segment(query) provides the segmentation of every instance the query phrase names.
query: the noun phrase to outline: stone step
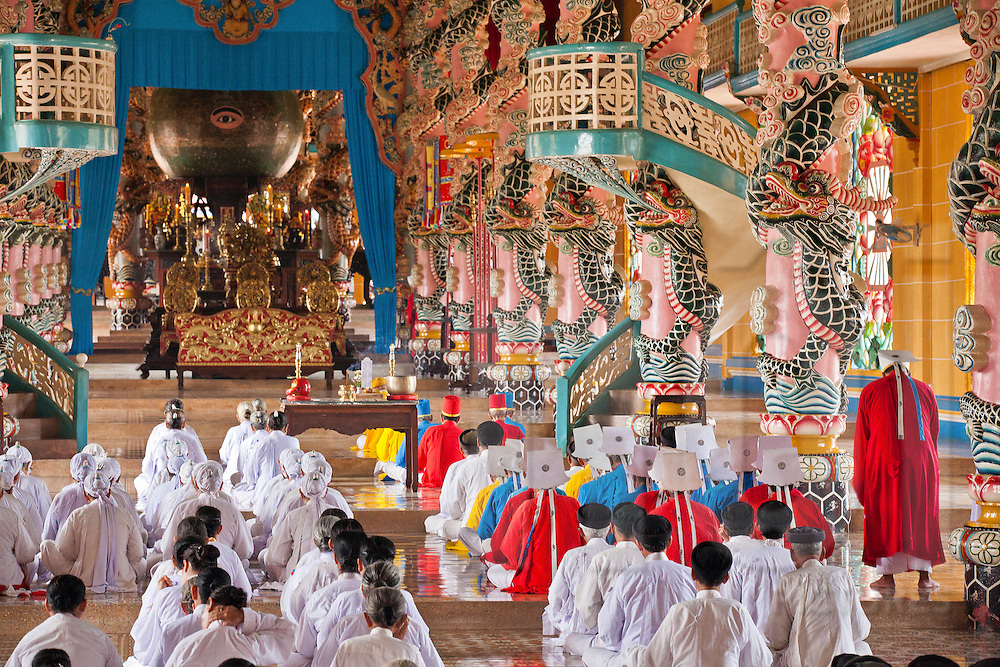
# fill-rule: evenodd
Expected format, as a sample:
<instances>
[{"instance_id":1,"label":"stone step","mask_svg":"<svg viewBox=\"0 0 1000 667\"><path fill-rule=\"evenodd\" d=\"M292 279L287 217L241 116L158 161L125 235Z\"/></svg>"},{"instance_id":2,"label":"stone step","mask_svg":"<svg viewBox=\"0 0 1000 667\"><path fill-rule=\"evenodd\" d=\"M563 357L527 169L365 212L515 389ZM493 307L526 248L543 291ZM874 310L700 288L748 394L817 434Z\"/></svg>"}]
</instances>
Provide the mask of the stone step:
<instances>
[{"instance_id":1,"label":"stone step","mask_svg":"<svg viewBox=\"0 0 1000 667\"><path fill-rule=\"evenodd\" d=\"M32 392L19 392L17 393L9 393L7 397L3 402L3 410L9 414L19 419L31 418L37 415L37 396Z\"/></svg>"},{"instance_id":2,"label":"stone step","mask_svg":"<svg viewBox=\"0 0 1000 667\"><path fill-rule=\"evenodd\" d=\"M23 443L27 441L58 438L60 434L60 420L56 417L27 417L23 418L19 418L19 430L15 438Z\"/></svg>"},{"instance_id":3,"label":"stone step","mask_svg":"<svg viewBox=\"0 0 1000 667\"><path fill-rule=\"evenodd\" d=\"M31 452L33 459L56 459L67 460L73 456L77 451L77 444L75 439L48 438L31 440L18 438L17 441Z\"/></svg>"}]
</instances>

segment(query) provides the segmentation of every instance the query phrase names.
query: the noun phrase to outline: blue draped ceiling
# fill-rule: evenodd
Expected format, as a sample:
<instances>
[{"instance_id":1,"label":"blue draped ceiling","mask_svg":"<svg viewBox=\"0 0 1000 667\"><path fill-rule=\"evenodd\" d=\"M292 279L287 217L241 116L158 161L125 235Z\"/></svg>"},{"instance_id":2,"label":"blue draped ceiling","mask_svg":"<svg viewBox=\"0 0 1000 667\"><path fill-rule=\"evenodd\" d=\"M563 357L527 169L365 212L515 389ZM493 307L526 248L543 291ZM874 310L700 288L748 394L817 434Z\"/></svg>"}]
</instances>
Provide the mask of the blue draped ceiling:
<instances>
[{"instance_id":1,"label":"blue draped ceiling","mask_svg":"<svg viewBox=\"0 0 1000 667\"><path fill-rule=\"evenodd\" d=\"M367 45L355 29L350 16L329 0L298 0L281 11L277 26L263 32L252 44L235 46L218 43L210 29L201 27L193 21L193 10L174 0L146 0L123 5L119 16L125 23L111 34L119 47L117 59L117 123L122 144L130 87L142 86L216 90L343 90L349 153L361 232L374 284L380 294L376 299L376 346L384 352L395 337L396 303L393 289L396 274L393 211L395 176L380 160L375 135L364 108L365 92L360 78L368 63ZM74 331L73 353L93 351L90 293L96 285L106 250L122 160L120 149L116 156L94 160L81 169L83 225L72 237L71 308Z\"/></svg>"}]
</instances>

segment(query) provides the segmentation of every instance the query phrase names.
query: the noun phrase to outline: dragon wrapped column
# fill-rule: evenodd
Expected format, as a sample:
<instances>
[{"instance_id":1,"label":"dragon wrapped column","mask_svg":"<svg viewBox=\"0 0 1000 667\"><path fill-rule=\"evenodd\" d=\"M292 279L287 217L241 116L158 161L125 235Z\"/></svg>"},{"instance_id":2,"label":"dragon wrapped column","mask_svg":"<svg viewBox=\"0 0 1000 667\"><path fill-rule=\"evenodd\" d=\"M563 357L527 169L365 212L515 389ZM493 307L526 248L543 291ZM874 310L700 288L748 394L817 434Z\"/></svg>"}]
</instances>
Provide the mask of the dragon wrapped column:
<instances>
[{"instance_id":1,"label":"dragon wrapped column","mask_svg":"<svg viewBox=\"0 0 1000 667\"><path fill-rule=\"evenodd\" d=\"M414 289L414 308L416 320L414 327L414 335L409 344L417 374L423 376L443 375L447 372L443 357L441 340L442 322L445 316L445 298L446 270L448 263L448 238L442 230L417 225L410 229L415 248L415 259L410 281Z\"/></svg>"},{"instance_id":2,"label":"dragon wrapped column","mask_svg":"<svg viewBox=\"0 0 1000 667\"><path fill-rule=\"evenodd\" d=\"M962 0L955 3L963 38L970 44L973 60L964 79L971 87L962 97L963 110L973 117L972 133L951 165L948 182L951 219L955 233L975 257L975 303L961 306L955 314L953 359L959 370L972 373L972 390L961 398L960 407L972 445L975 473L968 475L968 492L977 505L973 521L951 533L950 552L965 564L967 614L973 628L1000 631L1000 325L1000 293L995 287L1000 284L1000 159L1000 87L997 76L1000 59L1000 3L995 0Z\"/></svg>"}]
</instances>

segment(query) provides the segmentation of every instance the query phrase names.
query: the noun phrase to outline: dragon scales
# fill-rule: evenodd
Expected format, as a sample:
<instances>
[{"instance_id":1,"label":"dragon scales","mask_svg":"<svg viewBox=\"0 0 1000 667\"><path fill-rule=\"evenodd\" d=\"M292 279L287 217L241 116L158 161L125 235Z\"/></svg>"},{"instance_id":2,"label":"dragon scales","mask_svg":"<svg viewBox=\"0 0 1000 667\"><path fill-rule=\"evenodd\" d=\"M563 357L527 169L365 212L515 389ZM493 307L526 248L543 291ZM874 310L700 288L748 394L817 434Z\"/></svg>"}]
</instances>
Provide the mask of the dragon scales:
<instances>
[{"instance_id":1,"label":"dragon scales","mask_svg":"<svg viewBox=\"0 0 1000 667\"><path fill-rule=\"evenodd\" d=\"M557 178L547 201L545 213L549 226L549 237L559 251L557 271L552 280L552 305L557 308L557 316L552 325L558 353L557 371L563 373L601 337L613 326L622 301L624 284L623 270L612 265L611 253L614 248L616 227L609 217L607 206L593 197L594 189L570 173L561 173Z\"/></svg>"},{"instance_id":2,"label":"dragon scales","mask_svg":"<svg viewBox=\"0 0 1000 667\"><path fill-rule=\"evenodd\" d=\"M759 62L760 83L766 90L757 137L761 160L747 182L746 203L754 235L767 250L766 285L756 290L751 303L752 330L766 339L766 351L758 358L757 367L764 382L766 413L761 415L761 428L765 434L790 435L801 456L805 478L801 490L818 503L837 531L848 529L847 485L852 476L853 460L837 448L836 439L844 431L847 402L843 379L866 317L866 302L848 274L859 210L879 211L891 208L896 200L872 201L842 184L837 175L851 157L847 139L860 122L864 103L861 85L844 67L839 30L850 18L843 2L824 0L792 5L775 0L755 0L754 13L766 51Z\"/></svg>"},{"instance_id":3,"label":"dragon scales","mask_svg":"<svg viewBox=\"0 0 1000 667\"><path fill-rule=\"evenodd\" d=\"M443 359L441 340L442 321L445 315L444 305L449 254L449 240L443 230L423 227L421 209L416 209L410 220L410 232L415 250L415 259L409 282L414 289L413 301L416 320L415 329L416 336L409 344L417 374L426 376L443 375L448 371Z\"/></svg>"},{"instance_id":4,"label":"dragon scales","mask_svg":"<svg viewBox=\"0 0 1000 667\"><path fill-rule=\"evenodd\" d=\"M1000 297L994 287L1000 280L1000 77L1000 4L995 0L962 0L955 3L963 37L970 44L973 61L965 78L971 87L962 97L963 110L973 116L972 134L950 166L949 181L950 216L956 234L975 257L975 303L959 307L954 319L954 361L961 371L972 372L972 390L961 397L960 407L972 445L975 473L968 476L968 492L980 508L979 518L951 533L950 550L965 566L968 618L974 628L1000 630L1000 532L1000 362L995 323L1000 316Z\"/></svg>"}]
</instances>

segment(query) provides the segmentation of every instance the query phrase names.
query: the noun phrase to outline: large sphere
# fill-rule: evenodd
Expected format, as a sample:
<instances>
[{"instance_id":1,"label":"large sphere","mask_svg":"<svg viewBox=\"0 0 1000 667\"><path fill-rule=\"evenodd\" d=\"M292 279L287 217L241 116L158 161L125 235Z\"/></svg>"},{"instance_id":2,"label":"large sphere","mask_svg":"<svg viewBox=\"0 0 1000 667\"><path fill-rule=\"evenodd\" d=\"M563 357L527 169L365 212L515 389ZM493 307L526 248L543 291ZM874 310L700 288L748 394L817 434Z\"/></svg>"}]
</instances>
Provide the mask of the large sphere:
<instances>
[{"instance_id":1,"label":"large sphere","mask_svg":"<svg viewBox=\"0 0 1000 667\"><path fill-rule=\"evenodd\" d=\"M151 149L156 162L170 178L192 178L213 176L282 177L293 166L303 141L304 121L297 93L293 91L242 91L232 92L157 88L152 93L148 127Z\"/></svg>"}]
</instances>

